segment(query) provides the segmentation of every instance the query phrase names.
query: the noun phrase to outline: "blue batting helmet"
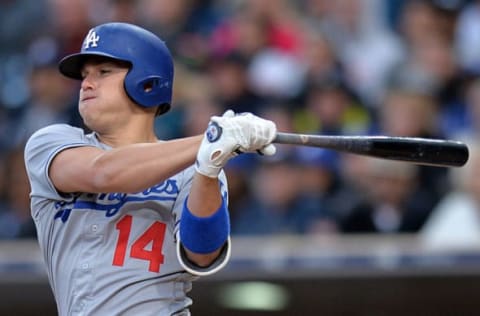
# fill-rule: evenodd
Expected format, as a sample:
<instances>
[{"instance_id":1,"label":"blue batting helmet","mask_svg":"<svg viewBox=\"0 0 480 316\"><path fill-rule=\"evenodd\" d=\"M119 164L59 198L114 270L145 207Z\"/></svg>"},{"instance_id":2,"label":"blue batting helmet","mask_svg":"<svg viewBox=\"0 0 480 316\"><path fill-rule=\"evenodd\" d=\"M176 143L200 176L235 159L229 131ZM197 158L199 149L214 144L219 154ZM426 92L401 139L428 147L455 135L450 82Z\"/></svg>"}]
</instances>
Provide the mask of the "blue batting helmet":
<instances>
[{"instance_id":1,"label":"blue batting helmet","mask_svg":"<svg viewBox=\"0 0 480 316\"><path fill-rule=\"evenodd\" d=\"M126 23L114 23L103 24L95 27L90 30L84 40L80 52L64 57L59 64L59 70L65 76L76 79L82 79L81 69L88 56L101 56L130 63L131 67L124 80L124 87L130 98L143 107L161 106L158 114L162 114L169 110L171 104L173 79L173 61L170 53L164 42L154 34L138 26Z\"/></svg>"}]
</instances>

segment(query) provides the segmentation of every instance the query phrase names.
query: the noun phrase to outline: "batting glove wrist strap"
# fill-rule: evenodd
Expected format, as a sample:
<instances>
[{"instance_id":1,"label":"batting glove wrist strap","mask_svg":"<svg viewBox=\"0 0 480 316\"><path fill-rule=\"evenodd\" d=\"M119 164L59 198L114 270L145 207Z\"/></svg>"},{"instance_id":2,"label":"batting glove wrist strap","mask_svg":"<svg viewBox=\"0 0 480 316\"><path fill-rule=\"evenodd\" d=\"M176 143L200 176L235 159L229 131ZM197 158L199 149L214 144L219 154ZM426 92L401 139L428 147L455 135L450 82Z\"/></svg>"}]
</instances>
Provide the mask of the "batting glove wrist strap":
<instances>
[{"instance_id":1,"label":"batting glove wrist strap","mask_svg":"<svg viewBox=\"0 0 480 316\"><path fill-rule=\"evenodd\" d=\"M218 124L214 122L210 122L206 131L198 152L195 167L197 172L206 176L213 178L217 178L221 170L228 161L231 158L241 153L237 139L232 135L232 131L224 129Z\"/></svg>"}]
</instances>

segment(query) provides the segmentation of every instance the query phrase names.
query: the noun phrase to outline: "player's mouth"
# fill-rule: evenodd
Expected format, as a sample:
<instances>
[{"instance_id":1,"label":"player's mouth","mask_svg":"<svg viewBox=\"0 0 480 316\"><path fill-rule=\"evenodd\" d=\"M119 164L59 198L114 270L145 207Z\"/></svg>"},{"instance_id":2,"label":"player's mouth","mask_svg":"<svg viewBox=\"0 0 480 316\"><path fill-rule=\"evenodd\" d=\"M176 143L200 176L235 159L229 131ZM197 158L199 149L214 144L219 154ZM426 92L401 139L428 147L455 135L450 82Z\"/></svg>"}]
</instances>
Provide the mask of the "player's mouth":
<instances>
[{"instance_id":1,"label":"player's mouth","mask_svg":"<svg viewBox=\"0 0 480 316\"><path fill-rule=\"evenodd\" d=\"M85 102L93 99L97 97L94 96L84 96L81 98L81 102Z\"/></svg>"}]
</instances>

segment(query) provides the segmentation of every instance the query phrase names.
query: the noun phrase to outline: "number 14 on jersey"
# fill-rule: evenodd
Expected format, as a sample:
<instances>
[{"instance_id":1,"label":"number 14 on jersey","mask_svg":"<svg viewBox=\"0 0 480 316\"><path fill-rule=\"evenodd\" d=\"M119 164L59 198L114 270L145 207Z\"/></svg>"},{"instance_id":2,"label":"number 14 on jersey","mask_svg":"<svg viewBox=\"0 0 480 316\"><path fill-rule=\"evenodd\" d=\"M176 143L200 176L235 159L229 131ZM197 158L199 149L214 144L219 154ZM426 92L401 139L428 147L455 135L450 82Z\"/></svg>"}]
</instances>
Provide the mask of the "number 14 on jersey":
<instances>
[{"instance_id":1,"label":"number 14 on jersey","mask_svg":"<svg viewBox=\"0 0 480 316\"><path fill-rule=\"evenodd\" d=\"M158 273L160 270L160 266L164 261L164 255L162 254L162 250L166 228L166 224L158 221L156 221L148 228L131 244L129 257L137 259L149 261L149 271ZM112 264L116 266L123 266L128 249L131 230L133 219L132 215L124 215L115 226L119 233ZM146 248L151 244L151 249Z\"/></svg>"}]
</instances>

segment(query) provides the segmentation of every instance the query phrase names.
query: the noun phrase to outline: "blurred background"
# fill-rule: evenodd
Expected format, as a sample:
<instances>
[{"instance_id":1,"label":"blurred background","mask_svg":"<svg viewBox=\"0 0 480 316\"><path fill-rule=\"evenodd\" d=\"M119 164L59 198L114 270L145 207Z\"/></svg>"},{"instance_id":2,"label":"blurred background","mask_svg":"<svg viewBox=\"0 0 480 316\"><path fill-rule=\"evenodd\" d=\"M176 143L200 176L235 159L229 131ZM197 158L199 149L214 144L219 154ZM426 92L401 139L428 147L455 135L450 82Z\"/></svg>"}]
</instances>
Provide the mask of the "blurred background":
<instances>
[{"instance_id":1,"label":"blurred background","mask_svg":"<svg viewBox=\"0 0 480 316\"><path fill-rule=\"evenodd\" d=\"M36 235L29 211L29 186L23 163L23 147L28 137L39 128L52 123L64 122L84 128L77 112L78 83L62 77L56 69L59 58L78 51L88 28L104 22L121 21L138 24L158 34L170 47L176 63L173 109L156 120L156 131L163 140L202 133L211 115L218 115L230 107L237 112L251 112L276 121L279 131L334 135L381 135L455 139L469 144L470 159L464 168L428 167L345 154L329 150L279 145L277 155L268 158L245 153L226 165L229 182L233 245L232 261L221 273L197 281L192 291L194 315L428 315L476 315L480 305L475 295L480 289L480 115L480 1L472 0L174 0L0 0L0 315L56 315L56 311L35 239Z\"/></svg>"}]
</instances>

